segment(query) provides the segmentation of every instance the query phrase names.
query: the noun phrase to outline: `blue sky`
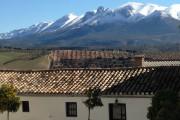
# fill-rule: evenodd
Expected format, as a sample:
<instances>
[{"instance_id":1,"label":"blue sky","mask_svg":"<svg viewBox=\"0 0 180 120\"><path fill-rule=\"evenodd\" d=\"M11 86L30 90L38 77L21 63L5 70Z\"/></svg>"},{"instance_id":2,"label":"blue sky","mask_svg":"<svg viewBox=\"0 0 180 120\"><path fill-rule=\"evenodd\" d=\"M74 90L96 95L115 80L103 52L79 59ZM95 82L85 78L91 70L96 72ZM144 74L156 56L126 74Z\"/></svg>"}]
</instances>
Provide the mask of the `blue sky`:
<instances>
[{"instance_id":1,"label":"blue sky","mask_svg":"<svg viewBox=\"0 0 180 120\"><path fill-rule=\"evenodd\" d=\"M66 14L71 13L77 14L78 15L82 14L87 11L96 9L98 6L102 6L112 8L116 8L123 4L127 2L136 2L151 3L163 5L168 6L172 4L175 4L180 3L180 0L130 0L132 1L124 0L0 0L0 33L9 31L15 29L26 27L33 24L43 21L48 21L55 20L61 17Z\"/></svg>"}]
</instances>

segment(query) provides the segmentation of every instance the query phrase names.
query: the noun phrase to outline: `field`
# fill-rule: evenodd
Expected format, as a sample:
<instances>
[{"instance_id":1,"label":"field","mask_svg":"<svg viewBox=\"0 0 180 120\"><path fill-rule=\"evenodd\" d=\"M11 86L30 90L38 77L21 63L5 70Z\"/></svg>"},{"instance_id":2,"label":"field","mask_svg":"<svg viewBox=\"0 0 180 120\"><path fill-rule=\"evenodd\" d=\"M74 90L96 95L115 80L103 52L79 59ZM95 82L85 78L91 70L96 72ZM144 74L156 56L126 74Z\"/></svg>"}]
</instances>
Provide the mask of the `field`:
<instances>
[{"instance_id":1,"label":"field","mask_svg":"<svg viewBox=\"0 0 180 120\"><path fill-rule=\"evenodd\" d=\"M41 52L33 51L28 52L22 51L18 52L20 51L0 51L0 69L12 69L23 70L40 69L48 69L49 62L48 59L48 54L44 54L44 53L42 54Z\"/></svg>"}]
</instances>

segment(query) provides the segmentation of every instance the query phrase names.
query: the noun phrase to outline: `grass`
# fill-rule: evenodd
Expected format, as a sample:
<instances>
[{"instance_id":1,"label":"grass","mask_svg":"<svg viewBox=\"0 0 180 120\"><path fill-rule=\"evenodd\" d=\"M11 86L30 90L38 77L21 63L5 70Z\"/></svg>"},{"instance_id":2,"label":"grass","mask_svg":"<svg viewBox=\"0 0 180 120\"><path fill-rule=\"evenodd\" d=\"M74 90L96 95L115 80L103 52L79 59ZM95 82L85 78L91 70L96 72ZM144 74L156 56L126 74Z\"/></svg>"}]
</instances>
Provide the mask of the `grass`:
<instances>
[{"instance_id":1,"label":"grass","mask_svg":"<svg viewBox=\"0 0 180 120\"><path fill-rule=\"evenodd\" d=\"M33 53L21 52L1 52L0 50L0 69L11 69L24 70L41 69L48 69L48 55L42 55L33 59L27 59L31 56L35 54L32 52Z\"/></svg>"}]
</instances>

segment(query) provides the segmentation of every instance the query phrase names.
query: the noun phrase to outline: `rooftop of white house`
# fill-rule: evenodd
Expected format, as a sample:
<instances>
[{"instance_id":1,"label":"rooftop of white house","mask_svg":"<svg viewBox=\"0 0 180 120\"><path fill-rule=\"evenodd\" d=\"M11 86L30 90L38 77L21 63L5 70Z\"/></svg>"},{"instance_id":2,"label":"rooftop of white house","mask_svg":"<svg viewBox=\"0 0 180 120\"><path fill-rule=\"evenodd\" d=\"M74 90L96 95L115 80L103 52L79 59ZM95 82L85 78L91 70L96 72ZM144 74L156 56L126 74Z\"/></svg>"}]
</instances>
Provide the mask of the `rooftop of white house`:
<instances>
[{"instance_id":1,"label":"rooftop of white house","mask_svg":"<svg viewBox=\"0 0 180 120\"><path fill-rule=\"evenodd\" d=\"M50 70L28 71L4 70L0 70L0 84L9 83L13 84L17 89L19 94L27 95L31 94L36 95L43 94L41 95L46 95L50 94L55 95L83 95L87 89L92 88L100 88L104 96L105 95L152 95L159 90L164 89L170 89L179 92L180 90L180 66L167 66L165 67L142 67L130 68L108 69L70 69Z\"/></svg>"}]
</instances>

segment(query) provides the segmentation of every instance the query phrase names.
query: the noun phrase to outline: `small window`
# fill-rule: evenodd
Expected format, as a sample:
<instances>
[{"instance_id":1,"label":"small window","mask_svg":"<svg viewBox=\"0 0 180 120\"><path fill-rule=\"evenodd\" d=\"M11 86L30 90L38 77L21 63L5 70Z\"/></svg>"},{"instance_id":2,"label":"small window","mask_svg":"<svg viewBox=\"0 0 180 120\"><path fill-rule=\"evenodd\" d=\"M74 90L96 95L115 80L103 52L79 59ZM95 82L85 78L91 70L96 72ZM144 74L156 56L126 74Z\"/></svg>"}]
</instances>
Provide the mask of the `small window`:
<instances>
[{"instance_id":1,"label":"small window","mask_svg":"<svg viewBox=\"0 0 180 120\"><path fill-rule=\"evenodd\" d=\"M77 117L77 103L75 102L66 102L66 116L69 117Z\"/></svg>"},{"instance_id":2,"label":"small window","mask_svg":"<svg viewBox=\"0 0 180 120\"><path fill-rule=\"evenodd\" d=\"M29 112L29 101L22 101L22 111L25 112Z\"/></svg>"}]
</instances>

